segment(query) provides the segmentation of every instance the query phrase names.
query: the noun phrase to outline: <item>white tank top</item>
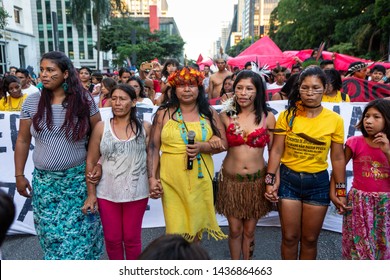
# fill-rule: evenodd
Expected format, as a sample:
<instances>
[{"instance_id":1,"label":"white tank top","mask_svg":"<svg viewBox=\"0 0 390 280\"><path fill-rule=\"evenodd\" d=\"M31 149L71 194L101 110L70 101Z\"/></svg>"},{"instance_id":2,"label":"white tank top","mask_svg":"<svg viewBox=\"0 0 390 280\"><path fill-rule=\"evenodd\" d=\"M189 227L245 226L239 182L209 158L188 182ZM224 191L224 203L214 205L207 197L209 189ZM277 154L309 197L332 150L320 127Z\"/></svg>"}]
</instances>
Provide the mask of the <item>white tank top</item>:
<instances>
[{"instance_id":1,"label":"white tank top","mask_svg":"<svg viewBox=\"0 0 390 280\"><path fill-rule=\"evenodd\" d=\"M121 140L116 137L112 130L110 123L110 117L104 122L104 131L100 145L100 150L102 157L102 177L97 187L97 197L114 202L127 202L139 200L148 197L149 191L146 162L147 158L146 149L145 134L144 129L138 138L134 137L127 140Z\"/></svg>"}]
</instances>

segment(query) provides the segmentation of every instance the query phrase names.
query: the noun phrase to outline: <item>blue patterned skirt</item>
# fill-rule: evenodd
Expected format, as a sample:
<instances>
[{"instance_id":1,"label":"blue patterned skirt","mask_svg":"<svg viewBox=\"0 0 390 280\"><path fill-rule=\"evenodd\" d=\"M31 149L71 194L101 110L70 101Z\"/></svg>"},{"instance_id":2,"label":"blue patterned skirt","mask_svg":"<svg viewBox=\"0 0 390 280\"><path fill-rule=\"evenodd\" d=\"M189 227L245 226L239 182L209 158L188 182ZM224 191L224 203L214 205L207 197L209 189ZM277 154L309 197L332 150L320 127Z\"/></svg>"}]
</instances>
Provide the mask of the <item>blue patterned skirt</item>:
<instances>
[{"instance_id":1,"label":"blue patterned skirt","mask_svg":"<svg viewBox=\"0 0 390 280\"><path fill-rule=\"evenodd\" d=\"M100 217L97 218L95 223L88 223L87 217L80 211L87 196L87 192L85 178L85 164L83 164L63 171L48 171L35 169L33 173L33 208L35 228L37 232L40 244L44 252L44 259L53 259L90 260L99 259L103 251L103 234Z\"/></svg>"}]
</instances>

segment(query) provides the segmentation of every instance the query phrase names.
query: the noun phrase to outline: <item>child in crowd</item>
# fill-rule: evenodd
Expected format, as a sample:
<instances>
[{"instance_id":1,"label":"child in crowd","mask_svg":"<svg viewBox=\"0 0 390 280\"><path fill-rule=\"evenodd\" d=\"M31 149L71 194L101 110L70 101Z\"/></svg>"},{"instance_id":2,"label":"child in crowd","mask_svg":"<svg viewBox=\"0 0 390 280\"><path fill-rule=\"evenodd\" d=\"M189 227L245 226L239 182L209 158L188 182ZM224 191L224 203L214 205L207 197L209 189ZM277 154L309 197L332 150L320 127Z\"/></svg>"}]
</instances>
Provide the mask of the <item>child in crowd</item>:
<instances>
[{"instance_id":1,"label":"child in crowd","mask_svg":"<svg viewBox=\"0 0 390 280\"><path fill-rule=\"evenodd\" d=\"M344 259L390 259L390 182L389 178L390 170L390 147L389 143L390 135L390 100L378 99L368 103L357 126L361 131L363 135L350 137L346 140L345 150L346 164L352 157L353 163L353 169L354 177L351 190L348 193L348 205L343 222L342 253ZM338 196L345 196L345 188L337 189Z\"/></svg>"},{"instance_id":2,"label":"child in crowd","mask_svg":"<svg viewBox=\"0 0 390 280\"><path fill-rule=\"evenodd\" d=\"M0 85L0 111L20 111L23 103L27 96L27 94L23 95L21 83L19 78L15 76L10 75L10 76L5 77L2 81Z\"/></svg>"}]
</instances>

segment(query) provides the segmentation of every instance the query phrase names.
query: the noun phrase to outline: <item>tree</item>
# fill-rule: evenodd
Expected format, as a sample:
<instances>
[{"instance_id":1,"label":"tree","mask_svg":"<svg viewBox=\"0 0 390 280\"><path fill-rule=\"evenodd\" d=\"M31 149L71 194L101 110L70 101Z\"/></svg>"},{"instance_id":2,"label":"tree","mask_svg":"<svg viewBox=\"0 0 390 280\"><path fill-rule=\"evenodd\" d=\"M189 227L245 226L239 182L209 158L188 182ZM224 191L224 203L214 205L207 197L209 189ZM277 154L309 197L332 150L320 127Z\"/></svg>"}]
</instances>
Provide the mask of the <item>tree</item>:
<instances>
[{"instance_id":1,"label":"tree","mask_svg":"<svg viewBox=\"0 0 390 280\"><path fill-rule=\"evenodd\" d=\"M71 16L73 23L77 26L82 26L85 22L85 14L91 11L91 2L92 4L92 15L93 21L97 28L97 41L96 45L97 53L97 70L100 70L100 64L101 36L100 31L103 23L109 20L110 14L112 8L117 8L119 9L123 6L120 0L111 1L105 0L90 0L92 1L84 0L70 0L71 12Z\"/></svg>"},{"instance_id":2,"label":"tree","mask_svg":"<svg viewBox=\"0 0 390 280\"><path fill-rule=\"evenodd\" d=\"M111 51L118 56L117 57L114 62L118 66L122 66L122 62L130 59L133 53L136 53L138 61L148 61L157 58L163 60L170 57L179 57L182 55L184 43L183 39L179 36L175 35L170 35L165 32L159 31L152 33L142 25L142 22L132 20L128 18L113 18L110 23L102 27L101 36L101 46L104 51ZM133 65L137 64L137 61L130 61ZM135 40L135 44L132 44L132 39L136 39Z\"/></svg>"},{"instance_id":3,"label":"tree","mask_svg":"<svg viewBox=\"0 0 390 280\"><path fill-rule=\"evenodd\" d=\"M270 36L283 50L290 49L301 49L318 47L321 42L325 41L328 49L332 51L345 51L349 54L357 56L361 56L373 59L381 59L386 53L386 47L389 41L390 31L388 27L390 23L390 8L387 0L363 0L359 1L353 0L281 0L272 13L270 19Z\"/></svg>"},{"instance_id":4,"label":"tree","mask_svg":"<svg viewBox=\"0 0 390 280\"><path fill-rule=\"evenodd\" d=\"M7 18L11 17L3 7L0 7L0 29L4 29L6 27L7 23Z\"/></svg>"}]
</instances>

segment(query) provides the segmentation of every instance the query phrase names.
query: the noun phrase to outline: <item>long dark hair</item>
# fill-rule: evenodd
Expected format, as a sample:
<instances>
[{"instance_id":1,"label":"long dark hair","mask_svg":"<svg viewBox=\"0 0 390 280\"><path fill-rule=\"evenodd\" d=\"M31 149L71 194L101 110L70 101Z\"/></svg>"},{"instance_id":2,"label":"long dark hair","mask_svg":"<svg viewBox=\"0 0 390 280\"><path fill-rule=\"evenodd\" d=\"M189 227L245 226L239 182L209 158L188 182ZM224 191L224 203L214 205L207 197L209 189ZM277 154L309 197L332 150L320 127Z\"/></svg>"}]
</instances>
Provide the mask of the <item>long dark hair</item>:
<instances>
[{"instance_id":1,"label":"long dark hair","mask_svg":"<svg viewBox=\"0 0 390 280\"><path fill-rule=\"evenodd\" d=\"M364 127L364 119L365 115L370 108L374 108L379 111L385 120L385 123L383 131L386 135L389 140L390 138L390 100L382 99L377 99L368 103L365 108L362 114L362 116L359 122L356 126L362 133L364 137L368 137L368 134Z\"/></svg>"},{"instance_id":2,"label":"long dark hair","mask_svg":"<svg viewBox=\"0 0 390 280\"><path fill-rule=\"evenodd\" d=\"M256 89L256 93L254 101L255 115L255 122L258 126L261 121L264 113L268 117L268 110L265 98L266 94L264 88L264 84L262 79L259 74L256 73L251 70L241 70L238 74L233 84L233 91L235 91L238 82L239 82L243 79L250 79ZM235 99L235 105L238 115L241 111L241 107Z\"/></svg>"},{"instance_id":3,"label":"long dark hair","mask_svg":"<svg viewBox=\"0 0 390 280\"><path fill-rule=\"evenodd\" d=\"M302 83L305 79L307 77L313 76L317 76L321 81L325 90L327 83L327 78L323 70L318 66L310 66L305 69L299 74L298 82L296 82L289 96L288 107L288 112L286 115L286 119L289 124L289 117L290 115L294 116L297 110L297 105L296 103L301 100L300 93L300 87Z\"/></svg>"},{"instance_id":4,"label":"long dark hair","mask_svg":"<svg viewBox=\"0 0 390 280\"><path fill-rule=\"evenodd\" d=\"M168 78L169 74L167 69L168 65L172 65L177 67L178 69L180 65L179 61L173 58L169 58L171 59L167 59L165 62L161 73L163 77L164 77Z\"/></svg>"},{"instance_id":5,"label":"long dark hair","mask_svg":"<svg viewBox=\"0 0 390 280\"><path fill-rule=\"evenodd\" d=\"M0 99L6 99L3 101L7 102L7 93L9 90L9 85L12 83L18 83L21 87L21 83L20 80L17 76L9 75L8 75L1 81L0 88Z\"/></svg>"},{"instance_id":6,"label":"long dark hair","mask_svg":"<svg viewBox=\"0 0 390 280\"><path fill-rule=\"evenodd\" d=\"M221 97L225 94L227 93L224 88L225 82L227 82L229 80L233 80L233 76L236 74L231 74L233 75L230 75L224 78L222 85L222 87L220 93L220 97Z\"/></svg>"},{"instance_id":7,"label":"long dark hair","mask_svg":"<svg viewBox=\"0 0 390 280\"><path fill-rule=\"evenodd\" d=\"M200 115L204 116L207 120L209 120L214 136L215 135L219 137L221 136L213 118L213 115L212 110L208 102L203 85L199 85L198 88L199 93L196 101L198 109ZM174 114L177 112L180 107L180 103L176 94L176 86L171 87L171 96L169 100L161 105L158 109L159 110L174 109L171 114L170 118L173 119ZM154 118L155 122L156 118Z\"/></svg>"},{"instance_id":8,"label":"long dark hair","mask_svg":"<svg viewBox=\"0 0 390 280\"><path fill-rule=\"evenodd\" d=\"M53 51L44 54L39 62L41 62L45 59L50 60L58 66L62 72L68 71L68 78L63 82L67 82L68 88L65 92L65 98L61 105L66 109L65 120L61 128L61 129L65 129L67 139L77 141L84 138L89 133L90 127L89 120L90 114L90 110L93 100L88 91L82 85L78 74L71 61L64 53L57 51ZM41 131L43 128L43 124L46 123L48 128L52 130L53 123L53 119L51 102L53 98L53 92L47 88L43 87L36 114L34 116L32 120L35 131Z\"/></svg>"},{"instance_id":9,"label":"long dark hair","mask_svg":"<svg viewBox=\"0 0 390 280\"><path fill-rule=\"evenodd\" d=\"M142 125L141 121L137 118L137 110L136 106L135 106L131 108L129 119L129 123L128 125L136 136L137 139L141 134L142 130ZM111 89L109 97L110 95L111 97L115 90L121 90L125 92L130 98L133 101L137 99L136 94L134 88L127 84L126 84L121 83L116 85ZM131 125L133 122L136 126L136 131L133 130L133 126Z\"/></svg>"},{"instance_id":10,"label":"long dark hair","mask_svg":"<svg viewBox=\"0 0 390 280\"><path fill-rule=\"evenodd\" d=\"M139 97L144 98L148 97L145 95L143 82L142 81L139 77L133 76L129 78L126 83L129 84L130 81L135 81L139 84L140 90Z\"/></svg>"}]
</instances>

